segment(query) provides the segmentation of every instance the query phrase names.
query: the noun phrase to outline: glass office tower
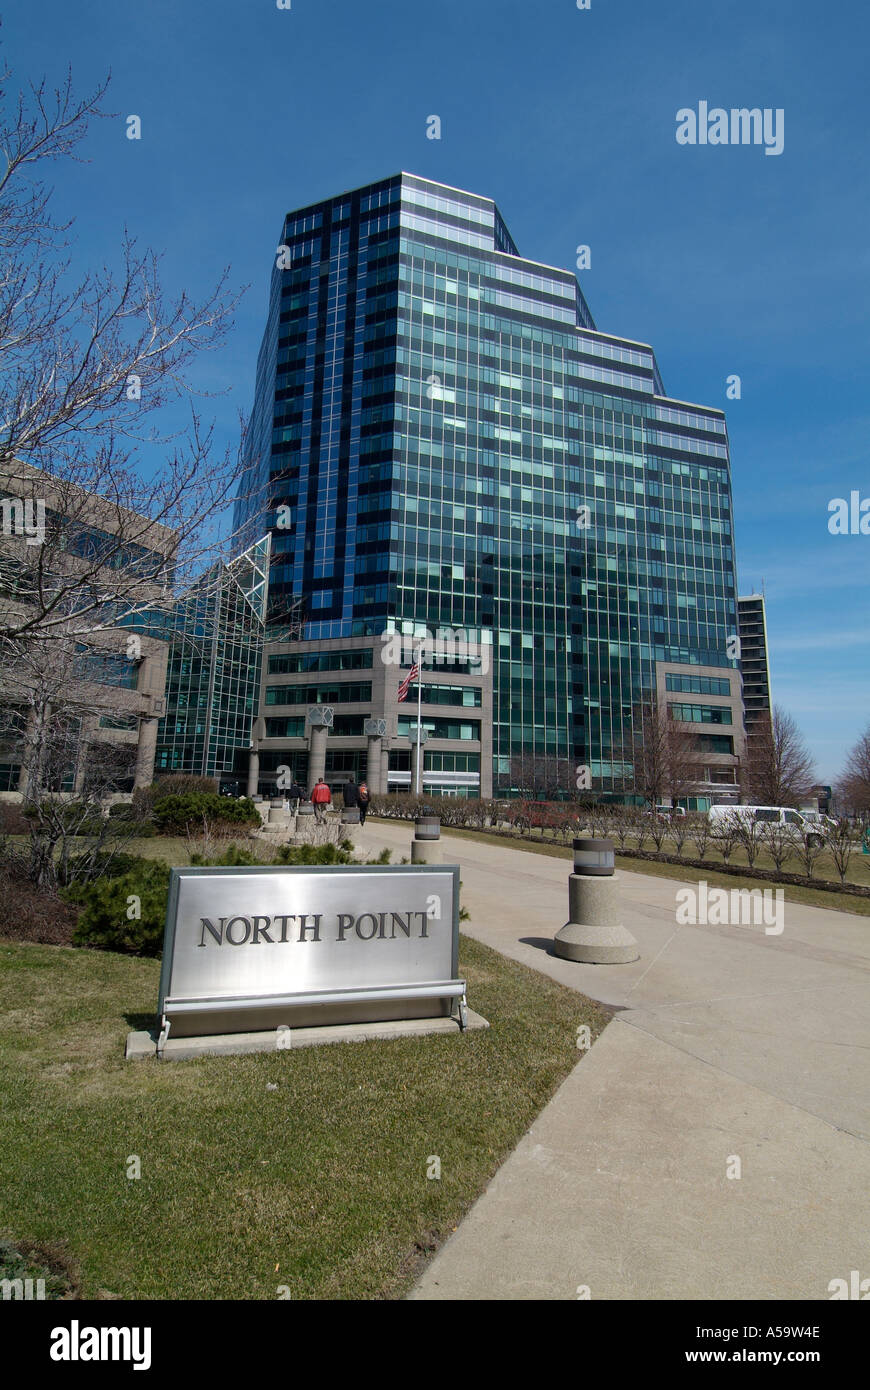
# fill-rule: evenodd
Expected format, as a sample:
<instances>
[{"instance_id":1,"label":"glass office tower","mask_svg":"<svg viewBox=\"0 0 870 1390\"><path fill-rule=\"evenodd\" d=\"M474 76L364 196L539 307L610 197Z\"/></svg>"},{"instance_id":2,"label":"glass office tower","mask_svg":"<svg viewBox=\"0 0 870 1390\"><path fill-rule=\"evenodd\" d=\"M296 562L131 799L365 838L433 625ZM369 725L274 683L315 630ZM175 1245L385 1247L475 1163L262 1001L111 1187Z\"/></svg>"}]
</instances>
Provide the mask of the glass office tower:
<instances>
[{"instance_id":1,"label":"glass office tower","mask_svg":"<svg viewBox=\"0 0 870 1390\"><path fill-rule=\"evenodd\" d=\"M234 519L253 536L271 527L270 624L275 635L295 610L299 636L318 640L450 627L492 644L494 786L509 794L512 758L540 755L590 767L593 791L619 793L640 703L681 666L733 675L725 644L737 628L728 442L723 411L667 399L651 348L598 330L573 273L522 259L493 201L404 173L287 215L272 273L268 322L259 356L246 479Z\"/></svg>"}]
</instances>

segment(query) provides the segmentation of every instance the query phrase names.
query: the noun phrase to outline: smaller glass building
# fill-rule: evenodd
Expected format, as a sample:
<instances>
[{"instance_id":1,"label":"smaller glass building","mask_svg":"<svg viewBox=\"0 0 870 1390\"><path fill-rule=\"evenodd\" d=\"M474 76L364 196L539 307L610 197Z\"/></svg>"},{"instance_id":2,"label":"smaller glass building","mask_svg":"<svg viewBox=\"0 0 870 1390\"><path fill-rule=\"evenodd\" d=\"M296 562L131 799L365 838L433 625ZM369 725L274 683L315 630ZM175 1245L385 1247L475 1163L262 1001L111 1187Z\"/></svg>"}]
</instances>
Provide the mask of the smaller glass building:
<instances>
[{"instance_id":1,"label":"smaller glass building","mask_svg":"<svg viewBox=\"0 0 870 1390\"><path fill-rule=\"evenodd\" d=\"M267 600L270 538L267 534L228 564L216 563L175 603L168 624L169 650L166 686L166 713L158 725L154 776L181 772L218 778L227 790L238 794L244 791L249 755L258 711Z\"/></svg>"}]
</instances>

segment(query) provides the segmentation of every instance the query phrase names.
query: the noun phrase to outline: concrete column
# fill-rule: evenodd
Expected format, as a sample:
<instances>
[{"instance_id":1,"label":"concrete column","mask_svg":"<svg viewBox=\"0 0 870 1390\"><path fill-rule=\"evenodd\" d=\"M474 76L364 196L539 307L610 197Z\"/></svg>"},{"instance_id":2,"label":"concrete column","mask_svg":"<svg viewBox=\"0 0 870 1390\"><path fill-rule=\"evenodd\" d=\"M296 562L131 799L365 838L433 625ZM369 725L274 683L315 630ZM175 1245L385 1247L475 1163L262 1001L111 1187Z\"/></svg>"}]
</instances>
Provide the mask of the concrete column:
<instances>
[{"instance_id":1,"label":"concrete column","mask_svg":"<svg viewBox=\"0 0 870 1390\"><path fill-rule=\"evenodd\" d=\"M255 749L251 749L249 753L249 761L247 781L247 796L252 797L257 794L258 790L259 774L259 752Z\"/></svg>"},{"instance_id":2,"label":"concrete column","mask_svg":"<svg viewBox=\"0 0 870 1390\"><path fill-rule=\"evenodd\" d=\"M383 746L382 741L386 732L386 720L379 718L364 720L364 732L367 738L367 762L366 779L371 795L382 794L386 791L386 783L382 781L383 757Z\"/></svg>"},{"instance_id":3,"label":"concrete column","mask_svg":"<svg viewBox=\"0 0 870 1390\"><path fill-rule=\"evenodd\" d=\"M146 787L151 785L154 777L154 768L158 727L158 717L140 717L136 765L134 779L134 788Z\"/></svg>"},{"instance_id":4,"label":"concrete column","mask_svg":"<svg viewBox=\"0 0 870 1390\"><path fill-rule=\"evenodd\" d=\"M327 728L312 726L310 734L309 770L308 775L309 787L313 787L319 779L325 776Z\"/></svg>"},{"instance_id":5,"label":"concrete column","mask_svg":"<svg viewBox=\"0 0 870 1390\"><path fill-rule=\"evenodd\" d=\"M369 736L367 747L367 763L366 780L372 794L380 794L381 761L381 739L377 736Z\"/></svg>"},{"instance_id":6,"label":"concrete column","mask_svg":"<svg viewBox=\"0 0 870 1390\"><path fill-rule=\"evenodd\" d=\"M386 796L389 791L389 749L384 745L381 750L380 794Z\"/></svg>"}]
</instances>

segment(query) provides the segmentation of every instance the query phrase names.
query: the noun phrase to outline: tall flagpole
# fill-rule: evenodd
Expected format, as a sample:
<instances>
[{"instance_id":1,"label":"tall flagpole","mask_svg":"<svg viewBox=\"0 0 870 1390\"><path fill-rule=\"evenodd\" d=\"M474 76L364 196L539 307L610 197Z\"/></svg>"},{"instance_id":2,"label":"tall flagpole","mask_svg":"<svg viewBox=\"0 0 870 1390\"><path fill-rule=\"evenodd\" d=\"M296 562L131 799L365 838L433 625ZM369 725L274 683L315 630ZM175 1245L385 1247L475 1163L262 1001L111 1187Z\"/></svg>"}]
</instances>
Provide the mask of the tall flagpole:
<instances>
[{"instance_id":1,"label":"tall flagpole","mask_svg":"<svg viewBox=\"0 0 870 1390\"><path fill-rule=\"evenodd\" d=\"M422 779L423 749L421 739L422 671L422 661L423 647L422 642L417 653L418 679L417 739L417 746L418 754L417 759L416 794L420 795L422 791Z\"/></svg>"}]
</instances>

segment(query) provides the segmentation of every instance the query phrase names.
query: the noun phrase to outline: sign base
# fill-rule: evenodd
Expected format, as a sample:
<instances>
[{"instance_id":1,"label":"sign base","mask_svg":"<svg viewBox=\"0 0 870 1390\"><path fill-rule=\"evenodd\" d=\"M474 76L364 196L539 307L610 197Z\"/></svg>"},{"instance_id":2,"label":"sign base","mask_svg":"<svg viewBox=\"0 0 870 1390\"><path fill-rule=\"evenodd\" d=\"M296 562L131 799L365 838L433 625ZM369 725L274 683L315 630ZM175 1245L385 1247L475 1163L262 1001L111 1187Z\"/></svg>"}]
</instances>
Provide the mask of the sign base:
<instances>
[{"instance_id":1,"label":"sign base","mask_svg":"<svg viewBox=\"0 0 870 1390\"><path fill-rule=\"evenodd\" d=\"M125 1056L127 1060L141 1060L158 1057L163 1060L184 1060L206 1055L228 1055L258 1052L291 1051L298 1048L340 1042L380 1041L442 1033L460 1036L462 1031L489 1028L488 1020L468 1008L464 1030L460 1028L459 1018L447 1016L305 1027L280 1031L275 1030L194 1037L168 1037L159 1055L157 1049L159 1031L156 1025L153 1030L131 1032L127 1038Z\"/></svg>"}]
</instances>

